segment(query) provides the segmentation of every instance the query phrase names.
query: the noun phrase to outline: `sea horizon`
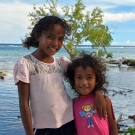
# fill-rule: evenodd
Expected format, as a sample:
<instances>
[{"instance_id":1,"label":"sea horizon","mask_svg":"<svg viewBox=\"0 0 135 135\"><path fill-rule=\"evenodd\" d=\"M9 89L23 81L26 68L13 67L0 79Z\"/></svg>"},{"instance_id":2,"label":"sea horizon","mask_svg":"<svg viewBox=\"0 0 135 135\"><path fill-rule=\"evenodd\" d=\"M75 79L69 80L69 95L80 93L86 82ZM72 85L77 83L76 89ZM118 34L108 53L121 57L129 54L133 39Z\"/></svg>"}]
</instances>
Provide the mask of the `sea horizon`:
<instances>
[{"instance_id":1,"label":"sea horizon","mask_svg":"<svg viewBox=\"0 0 135 135\"><path fill-rule=\"evenodd\" d=\"M24 46L20 43L0 43L0 46L7 46L5 45L12 46L22 46L22 47ZM111 45L105 48L114 47L135 47L135 45ZM81 44L76 47L92 47L92 45L91 44L87 45L89 44Z\"/></svg>"}]
</instances>

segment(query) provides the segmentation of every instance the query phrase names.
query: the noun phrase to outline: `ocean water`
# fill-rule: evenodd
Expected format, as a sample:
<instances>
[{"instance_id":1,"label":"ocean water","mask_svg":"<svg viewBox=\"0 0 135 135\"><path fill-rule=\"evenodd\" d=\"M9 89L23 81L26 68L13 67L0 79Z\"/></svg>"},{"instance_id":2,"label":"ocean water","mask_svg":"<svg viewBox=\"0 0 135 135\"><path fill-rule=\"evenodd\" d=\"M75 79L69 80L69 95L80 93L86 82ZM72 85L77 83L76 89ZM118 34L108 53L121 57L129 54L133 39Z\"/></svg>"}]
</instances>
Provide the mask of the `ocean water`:
<instances>
[{"instance_id":1,"label":"ocean water","mask_svg":"<svg viewBox=\"0 0 135 135\"><path fill-rule=\"evenodd\" d=\"M13 69L14 65L18 58L30 53L36 49L32 49L28 50L19 45L0 45L0 71L5 72L7 75L4 80L0 80L0 135L25 135L21 120L21 119L17 117L20 116L18 101L18 97L17 88L14 84L13 77ZM123 64L121 68L118 68L118 65L108 65L108 70L106 75L109 82L108 90L109 92L109 97L111 98L113 105L116 119L118 118L121 113L122 113L122 121L119 123L122 125L121 129L125 129L129 126L131 127L135 127L135 123L132 119L128 119L128 116L135 115L135 67L129 67L124 65ZM108 50L108 51L113 53L114 59L118 60L122 58L122 57L131 58L135 59L135 47L111 47L106 49ZM63 47L55 56L59 57L61 56L65 56L69 58L69 56ZM74 97L74 95L72 91L68 85L68 83L64 83L66 84L68 94L72 97ZM80 47L79 50L84 50L92 52L96 51L89 47Z\"/></svg>"}]
</instances>

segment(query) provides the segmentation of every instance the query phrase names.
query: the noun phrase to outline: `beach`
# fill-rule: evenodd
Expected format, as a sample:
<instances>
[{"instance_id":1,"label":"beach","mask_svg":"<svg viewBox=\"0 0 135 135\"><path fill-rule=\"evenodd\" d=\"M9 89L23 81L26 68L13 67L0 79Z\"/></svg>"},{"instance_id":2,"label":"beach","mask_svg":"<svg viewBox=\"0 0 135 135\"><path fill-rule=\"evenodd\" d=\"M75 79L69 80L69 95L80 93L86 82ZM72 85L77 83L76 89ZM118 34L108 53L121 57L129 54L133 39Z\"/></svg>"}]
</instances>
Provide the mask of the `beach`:
<instances>
[{"instance_id":1,"label":"beach","mask_svg":"<svg viewBox=\"0 0 135 135\"><path fill-rule=\"evenodd\" d=\"M7 75L3 78L5 79L0 79L0 131L0 135L9 135L7 134L16 135L25 135L21 120L21 119L17 117L20 116L18 100L18 95L17 88L14 84L13 75L13 69L14 65L17 60L17 59L34 51L34 49L28 50L19 45L14 45L10 46L10 45L5 46L0 45L0 72L4 72ZM119 124L123 125L120 130L127 129L127 127L135 127L135 125L133 119L129 119L128 116L135 115L135 105L134 107L135 99L135 67L123 65L120 69L117 64L108 64L107 67L108 70L106 75L109 82L108 91L109 92L108 96L111 98L114 109L114 111L116 119L118 118L121 113L122 113L122 120ZM119 59L123 57L135 59L135 48L130 47L123 48L125 47L118 47L116 48L109 48L109 51L113 52L114 56L114 59ZM62 48L60 52L56 55L56 57L65 56L69 58L69 56L66 51ZM73 92L70 88L67 82L65 82L68 94L73 98L74 97L74 93ZM86 47L82 47L78 49L82 50L93 51L92 48Z\"/></svg>"}]
</instances>

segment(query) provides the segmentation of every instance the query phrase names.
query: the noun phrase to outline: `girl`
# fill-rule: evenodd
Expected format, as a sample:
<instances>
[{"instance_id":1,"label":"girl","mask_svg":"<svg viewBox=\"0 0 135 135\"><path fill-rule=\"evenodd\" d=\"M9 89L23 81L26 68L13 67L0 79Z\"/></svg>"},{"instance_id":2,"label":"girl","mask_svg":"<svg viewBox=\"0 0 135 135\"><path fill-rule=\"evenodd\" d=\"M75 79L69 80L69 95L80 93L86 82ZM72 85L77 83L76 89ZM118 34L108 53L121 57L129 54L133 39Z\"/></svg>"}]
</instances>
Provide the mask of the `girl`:
<instances>
[{"instance_id":1,"label":"girl","mask_svg":"<svg viewBox=\"0 0 135 135\"><path fill-rule=\"evenodd\" d=\"M73 135L75 132L75 128L73 118L72 101L66 92L65 87L63 81L64 73L66 70L67 65L71 61L65 57L57 58L56 59L53 55L61 49L63 42L66 37L70 35L70 28L64 19L59 18L55 16L45 16L37 22L32 31L30 37L27 37L23 42L24 47L28 48L33 47L37 48L37 50L30 54L19 59L16 63L14 69L14 77L15 83L18 87L19 101L21 116L24 128L27 135L34 135L34 131L36 135ZM96 101L99 106L99 110L102 110L103 106L102 104L105 102L101 92L96 92ZM101 111L101 115L105 113L105 108L104 111Z\"/></svg>"},{"instance_id":2,"label":"girl","mask_svg":"<svg viewBox=\"0 0 135 135\"><path fill-rule=\"evenodd\" d=\"M82 52L79 57L74 60L68 65L66 75L66 79L70 84L71 86L79 96L74 103L73 107L74 115L75 122L78 135L118 135L116 123L114 115L112 106L111 101L108 97L104 98L106 99L107 109L107 114L106 119L100 119L99 117L99 113L98 111L93 109L93 107L95 96L92 94L98 89L105 93L106 95L107 91L108 90L104 87L107 83L105 75L106 71L106 68L99 58L92 56L92 54L87 54L89 53Z\"/></svg>"}]
</instances>

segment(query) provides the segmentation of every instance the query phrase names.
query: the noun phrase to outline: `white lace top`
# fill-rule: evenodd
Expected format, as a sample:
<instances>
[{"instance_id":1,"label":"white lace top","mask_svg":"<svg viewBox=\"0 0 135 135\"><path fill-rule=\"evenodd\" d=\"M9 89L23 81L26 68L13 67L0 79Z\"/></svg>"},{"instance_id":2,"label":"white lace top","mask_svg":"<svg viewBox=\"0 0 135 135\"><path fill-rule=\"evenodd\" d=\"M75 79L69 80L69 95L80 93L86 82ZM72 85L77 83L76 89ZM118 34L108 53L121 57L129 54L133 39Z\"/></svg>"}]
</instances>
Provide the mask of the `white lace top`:
<instances>
[{"instance_id":1,"label":"white lace top","mask_svg":"<svg viewBox=\"0 0 135 135\"><path fill-rule=\"evenodd\" d=\"M52 63L45 63L38 60L31 54L26 56L19 59L16 63L14 69L14 77L15 85L19 80L26 83L30 83L30 107L32 116L33 128L57 128L70 121L73 120L72 100L71 99L68 95L65 88L63 81L63 74L66 69L67 65L70 61L70 60L65 57L58 58L54 58L54 62Z\"/></svg>"}]
</instances>

